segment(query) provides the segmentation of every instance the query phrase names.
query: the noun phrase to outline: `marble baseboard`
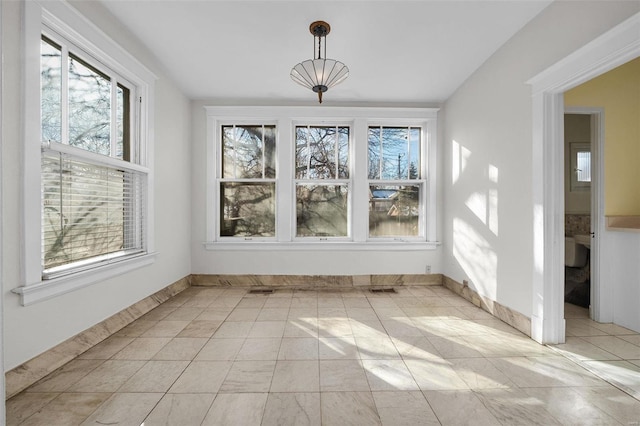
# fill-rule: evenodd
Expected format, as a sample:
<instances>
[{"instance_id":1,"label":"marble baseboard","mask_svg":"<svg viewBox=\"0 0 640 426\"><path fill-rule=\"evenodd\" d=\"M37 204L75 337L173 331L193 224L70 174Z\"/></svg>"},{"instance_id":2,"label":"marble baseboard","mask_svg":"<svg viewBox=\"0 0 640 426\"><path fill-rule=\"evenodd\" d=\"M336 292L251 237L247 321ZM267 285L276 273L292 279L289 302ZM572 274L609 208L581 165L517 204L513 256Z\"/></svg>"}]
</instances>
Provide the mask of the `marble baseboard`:
<instances>
[{"instance_id":1,"label":"marble baseboard","mask_svg":"<svg viewBox=\"0 0 640 426\"><path fill-rule=\"evenodd\" d=\"M191 285L196 286L252 287L278 287L289 288L308 287L338 289L368 287L419 285L443 285L443 274L397 274L375 275L229 275L195 274L191 277Z\"/></svg>"},{"instance_id":2,"label":"marble baseboard","mask_svg":"<svg viewBox=\"0 0 640 426\"><path fill-rule=\"evenodd\" d=\"M136 303L88 329L76 335L17 367L5 373L5 382L6 398L8 399L20 392L97 344L167 300L190 286L189 277L185 277Z\"/></svg>"},{"instance_id":3,"label":"marble baseboard","mask_svg":"<svg viewBox=\"0 0 640 426\"><path fill-rule=\"evenodd\" d=\"M531 320L522 314L495 301L480 295L474 290L446 276L443 279L443 285L450 290L464 298L499 319L520 331L531 338Z\"/></svg>"}]
</instances>

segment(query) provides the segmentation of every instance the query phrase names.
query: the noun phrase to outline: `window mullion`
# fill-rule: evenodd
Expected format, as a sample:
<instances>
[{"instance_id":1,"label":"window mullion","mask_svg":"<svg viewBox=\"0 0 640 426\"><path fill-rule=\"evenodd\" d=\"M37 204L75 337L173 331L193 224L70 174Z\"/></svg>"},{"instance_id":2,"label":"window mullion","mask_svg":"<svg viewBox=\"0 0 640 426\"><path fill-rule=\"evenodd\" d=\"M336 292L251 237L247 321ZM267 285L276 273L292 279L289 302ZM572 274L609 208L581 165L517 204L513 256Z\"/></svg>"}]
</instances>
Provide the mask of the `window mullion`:
<instances>
[{"instance_id":1,"label":"window mullion","mask_svg":"<svg viewBox=\"0 0 640 426\"><path fill-rule=\"evenodd\" d=\"M435 145L432 147L431 134L432 131L430 122L423 127L420 134L421 138L421 150L420 154L421 168L421 175L424 179L429 180L430 174L430 170L435 164Z\"/></svg>"},{"instance_id":2,"label":"window mullion","mask_svg":"<svg viewBox=\"0 0 640 426\"><path fill-rule=\"evenodd\" d=\"M69 52L67 46L63 45L61 48L61 143L68 145L70 143L69 138Z\"/></svg>"},{"instance_id":3,"label":"window mullion","mask_svg":"<svg viewBox=\"0 0 640 426\"><path fill-rule=\"evenodd\" d=\"M276 139L276 178L277 182L276 187L276 234L278 241L283 242L291 241L292 237L292 230L295 225L295 202L292 203L291 199L295 200L295 152L296 148L295 143L295 138L292 131L293 126L290 119L281 118L278 119L276 127L277 134Z\"/></svg>"},{"instance_id":4,"label":"window mullion","mask_svg":"<svg viewBox=\"0 0 640 426\"><path fill-rule=\"evenodd\" d=\"M422 148L421 155L423 178L426 182L424 191L425 195L425 202L422 207L427 206L424 215L423 225L425 228L425 234L427 241L436 241L437 234L436 211L431 206L437 205L437 193L435 176L430 173L437 170L436 164L437 154L437 146L435 142L437 133L437 120L430 120L423 128L421 134L421 143Z\"/></svg>"},{"instance_id":5,"label":"window mullion","mask_svg":"<svg viewBox=\"0 0 640 426\"><path fill-rule=\"evenodd\" d=\"M307 126L307 136L306 140L307 144L307 153L308 157L307 162L307 170L306 177L308 178L310 175L311 157L312 159L311 153L311 149L310 138L308 137L310 126Z\"/></svg>"},{"instance_id":6,"label":"window mullion","mask_svg":"<svg viewBox=\"0 0 640 426\"><path fill-rule=\"evenodd\" d=\"M265 161L266 161L265 150L266 152L265 141L265 127L263 124L261 127L261 142L262 162L262 179L266 178L265 170L266 166Z\"/></svg>"},{"instance_id":7,"label":"window mullion","mask_svg":"<svg viewBox=\"0 0 640 426\"><path fill-rule=\"evenodd\" d=\"M237 134L238 130L236 126L237 125L233 125L233 155L234 153L233 160L233 177L237 179L237 149L238 151Z\"/></svg>"},{"instance_id":8,"label":"window mullion","mask_svg":"<svg viewBox=\"0 0 640 426\"><path fill-rule=\"evenodd\" d=\"M407 157L406 161L407 169L405 177L406 180L410 179L410 175L411 157L412 154L411 149L411 138L410 140L411 132L411 127L409 126L406 131L407 131L406 137L407 149Z\"/></svg>"},{"instance_id":9,"label":"window mullion","mask_svg":"<svg viewBox=\"0 0 640 426\"><path fill-rule=\"evenodd\" d=\"M380 137L379 144L380 145L379 152L379 169L378 178L381 179L383 178L382 172L383 173L384 158L383 137L383 128L381 125L379 128L379 139Z\"/></svg>"},{"instance_id":10,"label":"window mullion","mask_svg":"<svg viewBox=\"0 0 640 426\"><path fill-rule=\"evenodd\" d=\"M335 154L334 163L334 174L336 179L340 178L339 177L339 127L337 126L335 127L334 142L334 156Z\"/></svg>"},{"instance_id":11,"label":"window mullion","mask_svg":"<svg viewBox=\"0 0 640 426\"><path fill-rule=\"evenodd\" d=\"M130 126L133 125L135 130L135 140L130 140L129 147L129 161L132 162L147 166L148 160L146 146L142 144L143 132L142 120L143 116L143 98L139 95L137 90L134 89L130 91L130 97L133 97L136 112L131 121ZM128 132L132 132L129 128Z\"/></svg>"},{"instance_id":12,"label":"window mullion","mask_svg":"<svg viewBox=\"0 0 640 426\"><path fill-rule=\"evenodd\" d=\"M369 206L368 173L368 142L367 144L368 132L367 123L365 119L355 119L353 126L353 141L350 145L349 156L350 154L350 180L352 185L351 210L351 232L353 241L358 242L366 242L368 231L368 210Z\"/></svg>"}]
</instances>

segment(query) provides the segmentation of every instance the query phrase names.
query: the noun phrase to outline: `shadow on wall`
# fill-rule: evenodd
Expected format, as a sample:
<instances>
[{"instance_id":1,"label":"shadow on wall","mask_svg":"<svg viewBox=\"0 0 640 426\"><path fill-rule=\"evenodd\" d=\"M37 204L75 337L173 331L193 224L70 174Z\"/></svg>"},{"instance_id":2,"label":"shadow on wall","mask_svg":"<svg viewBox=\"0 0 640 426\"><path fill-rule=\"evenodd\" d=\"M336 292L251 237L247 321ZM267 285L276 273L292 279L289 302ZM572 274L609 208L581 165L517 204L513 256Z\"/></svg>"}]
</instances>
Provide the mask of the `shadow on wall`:
<instances>
[{"instance_id":1,"label":"shadow on wall","mask_svg":"<svg viewBox=\"0 0 640 426\"><path fill-rule=\"evenodd\" d=\"M452 219L452 254L463 271L471 280L476 291L495 300L494 294L497 287L498 258L492 244L496 241L498 234L498 185L499 171L497 167L493 165L474 164L472 152L456 140L451 143L452 153L452 186L458 188L457 194L462 194L459 199L463 200L466 209L460 210ZM480 181L476 176L483 176Z\"/></svg>"}]
</instances>

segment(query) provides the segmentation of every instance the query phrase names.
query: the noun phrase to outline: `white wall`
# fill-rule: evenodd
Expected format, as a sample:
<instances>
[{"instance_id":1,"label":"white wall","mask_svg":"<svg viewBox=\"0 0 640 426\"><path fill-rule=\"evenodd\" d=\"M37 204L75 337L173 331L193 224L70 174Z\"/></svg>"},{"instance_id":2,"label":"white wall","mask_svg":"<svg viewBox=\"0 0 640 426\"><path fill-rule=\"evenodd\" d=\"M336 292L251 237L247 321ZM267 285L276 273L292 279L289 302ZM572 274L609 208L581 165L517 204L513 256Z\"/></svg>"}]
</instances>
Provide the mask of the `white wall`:
<instances>
[{"instance_id":1,"label":"white wall","mask_svg":"<svg viewBox=\"0 0 640 426\"><path fill-rule=\"evenodd\" d=\"M21 223L21 143L21 83L22 75L20 51L22 1L3 2L3 16L2 37L4 53L3 71L2 186L4 197L2 208L3 233L2 286L4 303L5 371L9 370L151 294L190 274L190 243L189 239L190 199L190 113L189 102L164 75L154 59L139 43L96 2L73 3L83 14L158 75L155 90L155 145L154 149L155 175L155 247L158 254L153 265L135 271L83 289L26 307L20 305L18 296L10 291L22 284L20 267Z\"/></svg>"},{"instance_id":2,"label":"white wall","mask_svg":"<svg viewBox=\"0 0 640 426\"><path fill-rule=\"evenodd\" d=\"M206 240L206 163L207 159L206 120L204 105L216 105L215 102L198 101L192 103L193 142L192 153L192 274L266 274L289 275L305 274L318 275L383 274L424 274L426 265L430 265L432 273L441 273L441 248L423 251L305 251L281 250L259 251L236 251L206 250L202 243ZM440 227L438 226L437 239L441 237ZM438 207L438 221L441 215L442 209Z\"/></svg>"},{"instance_id":3,"label":"white wall","mask_svg":"<svg viewBox=\"0 0 640 426\"><path fill-rule=\"evenodd\" d=\"M530 317L532 306L533 237L532 168L532 107L531 88L524 82L638 11L640 2L601 2L554 2L497 51L479 70L474 73L446 103L444 108L445 200L444 250L443 257L444 273L459 281L467 279L478 292Z\"/></svg>"},{"instance_id":4,"label":"white wall","mask_svg":"<svg viewBox=\"0 0 640 426\"><path fill-rule=\"evenodd\" d=\"M600 237L600 243L602 267L600 273L600 284L603 292L608 292L611 296L613 308L611 314L612 322L635 331L640 332L640 289L640 246L640 234L635 231L617 231L605 230Z\"/></svg>"}]
</instances>

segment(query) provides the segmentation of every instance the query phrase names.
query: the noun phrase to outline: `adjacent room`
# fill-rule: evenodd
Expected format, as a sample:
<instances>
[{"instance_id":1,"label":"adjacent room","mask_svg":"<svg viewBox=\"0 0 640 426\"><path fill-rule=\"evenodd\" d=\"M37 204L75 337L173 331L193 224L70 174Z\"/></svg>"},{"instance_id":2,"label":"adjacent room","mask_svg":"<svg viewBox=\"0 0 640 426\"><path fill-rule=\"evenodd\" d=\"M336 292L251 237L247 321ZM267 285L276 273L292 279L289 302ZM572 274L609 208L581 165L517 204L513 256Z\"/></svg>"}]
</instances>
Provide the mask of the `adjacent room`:
<instances>
[{"instance_id":1,"label":"adjacent room","mask_svg":"<svg viewBox=\"0 0 640 426\"><path fill-rule=\"evenodd\" d=\"M0 416L8 425L214 425L290 425L635 424L640 421L640 38L640 1L509 1L387 0L374 1L186 0L17 0L0 2L1 245L0 356L5 372L0 391L6 401Z\"/></svg>"}]
</instances>

